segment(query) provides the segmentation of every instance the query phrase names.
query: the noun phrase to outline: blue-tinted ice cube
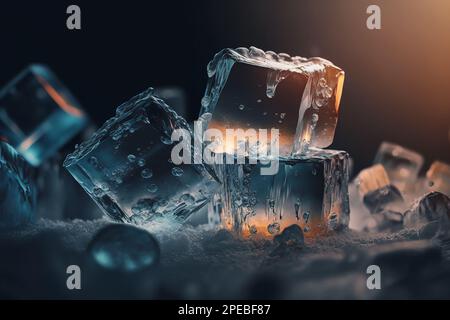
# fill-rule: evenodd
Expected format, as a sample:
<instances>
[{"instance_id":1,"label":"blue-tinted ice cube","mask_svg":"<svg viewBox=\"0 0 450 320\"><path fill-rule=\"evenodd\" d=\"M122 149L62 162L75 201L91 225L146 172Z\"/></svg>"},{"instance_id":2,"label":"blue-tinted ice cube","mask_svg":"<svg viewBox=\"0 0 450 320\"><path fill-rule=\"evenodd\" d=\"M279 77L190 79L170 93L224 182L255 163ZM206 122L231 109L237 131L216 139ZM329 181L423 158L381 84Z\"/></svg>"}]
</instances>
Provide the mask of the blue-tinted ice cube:
<instances>
[{"instance_id":1,"label":"blue-tinted ice cube","mask_svg":"<svg viewBox=\"0 0 450 320\"><path fill-rule=\"evenodd\" d=\"M348 155L345 151L325 150L310 148L309 152L305 155L294 158L279 158L279 171L273 175L261 175L260 168L265 165L260 161L255 164L216 164L217 175L222 182L222 188L213 198L209 207L209 218L211 223L232 231L244 237L258 234L268 237L274 236L290 225L296 224L301 227L306 237L312 237L347 226L349 218L348 187Z\"/></svg>"},{"instance_id":2,"label":"blue-tinted ice cube","mask_svg":"<svg viewBox=\"0 0 450 320\"><path fill-rule=\"evenodd\" d=\"M148 89L118 107L115 116L107 121L90 139L84 142L71 154L67 156L64 165L84 189L109 217L116 221L136 223L140 225L149 224L165 226L172 222L184 222L191 214L207 204L218 183L208 172L209 168L202 165L187 164L173 165L171 158L171 152L174 145L170 139L174 129L186 129L190 135L189 127L185 120L176 114L164 101L153 95L153 89Z\"/></svg>"},{"instance_id":3,"label":"blue-tinted ice cube","mask_svg":"<svg viewBox=\"0 0 450 320\"><path fill-rule=\"evenodd\" d=\"M86 125L87 117L80 105L68 90L46 66L34 64L28 67L0 91L0 134L29 162L34 166L40 165L42 161L53 155L58 149L66 143Z\"/></svg>"},{"instance_id":4,"label":"blue-tinted ice cube","mask_svg":"<svg viewBox=\"0 0 450 320\"><path fill-rule=\"evenodd\" d=\"M329 61L321 58L312 58L292 57L286 54L277 54L271 51L266 51L253 47L249 48L225 49L216 54L214 58L208 65L207 70L209 79L199 115L211 114L208 128L220 129L224 134L225 129L279 129L280 155L287 156L291 154L306 152L309 147L325 148L332 143L338 118L338 114L344 79L344 72ZM233 148L227 145L218 151L230 152Z\"/></svg>"},{"instance_id":5,"label":"blue-tinted ice cube","mask_svg":"<svg viewBox=\"0 0 450 320\"><path fill-rule=\"evenodd\" d=\"M0 227L15 227L30 221L34 218L36 206L36 188L31 177L31 169L28 164L21 155L16 152L10 145L4 142L0 142Z\"/></svg>"}]
</instances>

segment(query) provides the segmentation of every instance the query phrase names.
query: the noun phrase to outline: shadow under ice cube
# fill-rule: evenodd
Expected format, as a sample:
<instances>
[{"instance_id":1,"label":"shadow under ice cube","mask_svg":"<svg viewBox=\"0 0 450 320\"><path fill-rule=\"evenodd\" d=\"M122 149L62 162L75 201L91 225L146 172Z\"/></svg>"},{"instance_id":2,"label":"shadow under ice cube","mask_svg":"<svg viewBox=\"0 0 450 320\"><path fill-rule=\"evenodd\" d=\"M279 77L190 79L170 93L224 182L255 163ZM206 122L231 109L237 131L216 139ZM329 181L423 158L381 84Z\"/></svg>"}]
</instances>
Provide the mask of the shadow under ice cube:
<instances>
[{"instance_id":1,"label":"shadow under ice cube","mask_svg":"<svg viewBox=\"0 0 450 320\"><path fill-rule=\"evenodd\" d=\"M171 160L172 143L171 136L175 129L189 129L188 124L160 99L152 94L152 89L148 89L118 107L115 116L107 121L90 139L84 142L71 154L67 156L64 165L85 190L111 219L116 221L158 225L162 221L162 227L167 227L169 220L177 224L208 203L210 196L215 190L218 184L207 171L209 167L189 164L174 165Z\"/></svg>"},{"instance_id":2,"label":"shadow under ice cube","mask_svg":"<svg viewBox=\"0 0 450 320\"><path fill-rule=\"evenodd\" d=\"M8 144L4 142L0 142L0 227L15 227L30 221L34 219L36 208L36 188L31 178L31 169L23 157L19 154Z\"/></svg>"},{"instance_id":3,"label":"shadow under ice cube","mask_svg":"<svg viewBox=\"0 0 450 320\"><path fill-rule=\"evenodd\" d=\"M38 166L72 138L87 124L87 117L76 100L68 90L46 66L34 64L28 67L0 91L0 134L29 162L34 166Z\"/></svg>"},{"instance_id":4,"label":"shadow under ice cube","mask_svg":"<svg viewBox=\"0 0 450 320\"><path fill-rule=\"evenodd\" d=\"M211 224L233 231L237 234L244 237L255 235L270 237L274 236L293 224L299 225L302 229L305 237L312 237L347 226L349 218L348 187L348 155L345 151L325 150L311 148L307 155L290 158L279 158L279 171L273 175L260 175L260 169L264 164L260 161L255 164L216 164L216 173L222 182L221 190L213 198L209 208L209 218Z\"/></svg>"},{"instance_id":5,"label":"shadow under ice cube","mask_svg":"<svg viewBox=\"0 0 450 320\"><path fill-rule=\"evenodd\" d=\"M312 58L292 57L286 54L277 54L271 51L266 52L251 46L250 48L225 49L216 54L214 58L208 65L207 70L209 79L205 94L202 100L201 116L210 115L208 128L221 130L225 137L225 129L279 129L280 155L287 156L293 153L303 153L310 147L325 148L332 143L338 117L338 113L344 78L344 72L327 60L320 58ZM217 151L231 153L233 149L228 141L226 147Z\"/></svg>"}]
</instances>

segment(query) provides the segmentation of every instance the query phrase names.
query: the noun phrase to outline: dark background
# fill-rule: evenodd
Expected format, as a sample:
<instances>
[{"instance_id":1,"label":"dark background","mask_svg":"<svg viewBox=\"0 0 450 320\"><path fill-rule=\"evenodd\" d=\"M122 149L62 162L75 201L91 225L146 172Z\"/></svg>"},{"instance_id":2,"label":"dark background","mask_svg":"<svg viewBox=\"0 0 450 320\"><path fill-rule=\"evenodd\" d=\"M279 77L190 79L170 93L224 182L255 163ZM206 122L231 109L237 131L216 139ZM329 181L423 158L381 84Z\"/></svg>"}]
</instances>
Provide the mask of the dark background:
<instances>
[{"instance_id":1,"label":"dark background","mask_svg":"<svg viewBox=\"0 0 450 320\"><path fill-rule=\"evenodd\" d=\"M79 99L97 124L103 123L120 103L149 86L177 85L187 89L192 119L197 115L206 82L206 65L215 53L224 47L255 46L268 50L304 56L321 56L332 61L347 72L338 127L332 148L346 149L355 159L356 170L369 165L380 142L386 139L414 149L425 155L428 164L435 158L450 162L450 0L391 0L387 1L343 0L308 0L284 1L280 0L202 1L128 1L3 1L0 6L0 85L4 84L29 63L40 62L48 64ZM82 31L70 31L66 29L66 7L71 4L80 5L82 13ZM366 9L370 3L381 6L382 29L373 31L366 28Z\"/></svg>"}]
</instances>

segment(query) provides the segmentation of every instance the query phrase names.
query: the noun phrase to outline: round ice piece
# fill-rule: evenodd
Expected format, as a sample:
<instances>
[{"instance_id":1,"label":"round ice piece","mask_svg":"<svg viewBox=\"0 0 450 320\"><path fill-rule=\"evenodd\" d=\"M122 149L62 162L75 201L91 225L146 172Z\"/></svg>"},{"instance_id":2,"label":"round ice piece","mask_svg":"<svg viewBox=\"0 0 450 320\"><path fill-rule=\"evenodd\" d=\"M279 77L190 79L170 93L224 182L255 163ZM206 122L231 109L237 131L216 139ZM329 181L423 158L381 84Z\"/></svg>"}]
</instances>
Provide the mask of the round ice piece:
<instances>
[{"instance_id":1,"label":"round ice piece","mask_svg":"<svg viewBox=\"0 0 450 320\"><path fill-rule=\"evenodd\" d=\"M97 264L106 269L123 272L132 272L142 270L157 264L159 260L160 253L160 249L157 241L151 234L144 230L139 228L124 224L111 224L101 229L92 239L88 247L88 251L90 255Z\"/></svg>"}]
</instances>

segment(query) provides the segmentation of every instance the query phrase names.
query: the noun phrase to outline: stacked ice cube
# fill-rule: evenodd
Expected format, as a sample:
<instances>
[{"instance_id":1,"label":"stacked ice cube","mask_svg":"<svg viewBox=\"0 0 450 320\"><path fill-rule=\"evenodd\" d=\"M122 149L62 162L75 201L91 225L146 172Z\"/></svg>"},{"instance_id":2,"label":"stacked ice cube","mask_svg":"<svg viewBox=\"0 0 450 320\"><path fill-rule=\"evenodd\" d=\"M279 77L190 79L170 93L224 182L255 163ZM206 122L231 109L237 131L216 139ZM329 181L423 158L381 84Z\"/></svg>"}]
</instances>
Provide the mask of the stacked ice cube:
<instances>
[{"instance_id":1,"label":"stacked ice cube","mask_svg":"<svg viewBox=\"0 0 450 320\"><path fill-rule=\"evenodd\" d=\"M200 113L201 118L208 121L207 128L223 133L221 139L212 140L211 150L223 154L215 159L227 159L229 154L235 155L236 162L224 161L214 167L221 182L221 189L214 196L209 209L209 219L211 224L234 231L238 236L274 236L291 224L298 224L308 238L347 226L349 214L348 195L348 154L344 151L320 149L327 147L332 143L337 122L345 72L330 62L321 58L308 59L251 48L225 49L217 53L206 69L209 78ZM267 140L258 140L253 146L257 145L258 152L253 152L246 136L242 141L225 138L229 129L258 132L265 128L278 144L278 154ZM278 163L278 169L269 174L261 174L267 160ZM239 151L244 144L244 162L239 156ZM278 135L273 133L272 129L278 129ZM261 156L261 150L266 150L265 155Z\"/></svg>"}]
</instances>

